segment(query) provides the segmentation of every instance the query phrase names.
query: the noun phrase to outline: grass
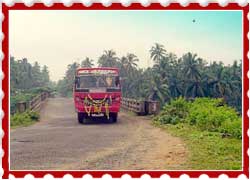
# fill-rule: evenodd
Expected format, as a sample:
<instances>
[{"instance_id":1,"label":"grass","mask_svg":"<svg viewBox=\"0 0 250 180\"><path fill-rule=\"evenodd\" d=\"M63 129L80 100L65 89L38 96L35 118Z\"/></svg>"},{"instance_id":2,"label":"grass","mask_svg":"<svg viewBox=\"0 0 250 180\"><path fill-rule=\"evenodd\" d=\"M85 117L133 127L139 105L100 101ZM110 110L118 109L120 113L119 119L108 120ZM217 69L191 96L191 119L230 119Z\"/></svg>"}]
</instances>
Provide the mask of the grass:
<instances>
[{"instance_id":1,"label":"grass","mask_svg":"<svg viewBox=\"0 0 250 180\"><path fill-rule=\"evenodd\" d=\"M10 120L10 127L13 129L19 127L25 127L33 124L38 121L39 121L39 114L37 112L31 111L27 111L23 113L17 113L13 115L11 115Z\"/></svg>"},{"instance_id":2,"label":"grass","mask_svg":"<svg viewBox=\"0 0 250 180\"><path fill-rule=\"evenodd\" d=\"M242 140L234 138L222 138L221 133L214 132L204 131L199 130L198 128L185 123L180 123L175 125L169 124L159 125L161 124L153 123L156 125L164 129L171 134L178 137L182 138L186 144L188 149L189 153L187 164L188 169L197 170L240 170L242 167Z\"/></svg>"},{"instance_id":3,"label":"grass","mask_svg":"<svg viewBox=\"0 0 250 180\"><path fill-rule=\"evenodd\" d=\"M183 98L173 99L171 102L165 105L159 115L153 118L153 122L175 136L182 138L186 143L189 153L187 165L188 168L196 170L238 170L242 169L242 127L241 123L242 121L241 116L237 113L235 109L226 104L223 99L207 98L197 98L193 101L187 101Z\"/></svg>"}]
</instances>

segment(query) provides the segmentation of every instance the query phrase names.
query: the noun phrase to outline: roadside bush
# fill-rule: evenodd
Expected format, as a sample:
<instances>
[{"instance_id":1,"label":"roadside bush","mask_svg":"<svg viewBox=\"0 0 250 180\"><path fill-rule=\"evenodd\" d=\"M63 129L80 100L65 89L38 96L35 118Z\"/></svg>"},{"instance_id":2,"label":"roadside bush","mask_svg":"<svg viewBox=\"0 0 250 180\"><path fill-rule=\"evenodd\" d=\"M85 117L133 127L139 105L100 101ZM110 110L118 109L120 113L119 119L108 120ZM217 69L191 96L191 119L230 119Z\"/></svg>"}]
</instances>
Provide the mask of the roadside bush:
<instances>
[{"instance_id":1,"label":"roadside bush","mask_svg":"<svg viewBox=\"0 0 250 180\"><path fill-rule=\"evenodd\" d=\"M243 138L242 137L242 122L240 118L238 120L228 121L223 122L221 127L219 129L220 132L226 134L231 135L229 136L235 137L239 139Z\"/></svg>"},{"instance_id":2,"label":"roadside bush","mask_svg":"<svg viewBox=\"0 0 250 180\"><path fill-rule=\"evenodd\" d=\"M184 98L180 97L180 98L171 101L170 104L166 104L163 108L163 109L159 115L154 118L154 121L158 121L161 124L176 124L180 122L183 122L188 114L188 108L189 104Z\"/></svg>"},{"instance_id":3,"label":"roadside bush","mask_svg":"<svg viewBox=\"0 0 250 180\"><path fill-rule=\"evenodd\" d=\"M33 88L27 91L28 92L33 94L37 94L35 95L42 93L42 92L46 92L47 91L48 92L52 90L51 88L47 87L35 87L37 88Z\"/></svg>"},{"instance_id":4,"label":"roadside bush","mask_svg":"<svg viewBox=\"0 0 250 180\"><path fill-rule=\"evenodd\" d=\"M232 126L233 126L238 129L236 131L238 132L242 128L238 125L241 120L236 111L232 108L223 103L222 99L200 98L196 98L195 100L190 107L189 115L187 116L187 120L191 125L195 125L199 127L201 130L216 131L230 133L228 132L232 133ZM231 128L230 130L227 128ZM236 125L237 123L238 127Z\"/></svg>"},{"instance_id":5,"label":"roadside bush","mask_svg":"<svg viewBox=\"0 0 250 180\"><path fill-rule=\"evenodd\" d=\"M40 116L39 113L38 113L34 111L28 111L26 112L31 119L36 121L39 120Z\"/></svg>"},{"instance_id":6,"label":"roadside bush","mask_svg":"<svg viewBox=\"0 0 250 180\"><path fill-rule=\"evenodd\" d=\"M39 114L37 112L31 111L26 111L28 112L21 113L17 113L11 116L10 119L10 123L11 127L22 126L26 126L32 124L34 122L38 121L39 119Z\"/></svg>"},{"instance_id":7,"label":"roadside bush","mask_svg":"<svg viewBox=\"0 0 250 180\"><path fill-rule=\"evenodd\" d=\"M192 102L187 102L182 98L178 98L178 99L171 101L170 104L165 105L163 109L159 115L154 118L154 120L161 124L177 124L181 122L189 123L191 125L197 126L200 130L214 132L219 132L229 136L237 138L241 138L242 130L241 117L237 114L236 110L226 105L223 101L223 99L207 98L197 98Z\"/></svg>"},{"instance_id":8,"label":"roadside bush","mask_svg":"<svg viewBox=\"0 0 250 180\"><path fill-rule=\"evenodd\" d=\"M35 97L41 93L44 92L48 91L48 92L52 91L52 89L48 87L35 87L37 88L33 88L26 90L20 90L16 89L12 91L12 93L10 97L10 104L11 112L15 112L16 108L16 104L19 102L23 102L23 101L25 102L30 101Z\"/></svg>"}]
</instances>

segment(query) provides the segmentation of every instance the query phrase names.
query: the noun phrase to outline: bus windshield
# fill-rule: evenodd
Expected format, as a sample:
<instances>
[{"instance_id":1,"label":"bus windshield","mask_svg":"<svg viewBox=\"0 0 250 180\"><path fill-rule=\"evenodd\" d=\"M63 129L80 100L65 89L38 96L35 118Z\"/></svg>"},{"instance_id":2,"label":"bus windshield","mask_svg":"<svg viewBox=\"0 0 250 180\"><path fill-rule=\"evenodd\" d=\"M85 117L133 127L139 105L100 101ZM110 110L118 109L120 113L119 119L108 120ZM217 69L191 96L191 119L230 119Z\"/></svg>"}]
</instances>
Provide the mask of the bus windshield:
<instances>
[{"instance_id":1,"label":"bus windshield","mask_svg":"<svg viewBox=\"0 0 250 180\"><path fill-rule=\"evenodd\" d=\"M76 77L76 88L79 89L83 89L88 88L86 89L95 88L118 88L120 83L119 82L119 76L115 76L101 75L86 75L84 76L80 76Z\"/></svg>"}]
</instances>

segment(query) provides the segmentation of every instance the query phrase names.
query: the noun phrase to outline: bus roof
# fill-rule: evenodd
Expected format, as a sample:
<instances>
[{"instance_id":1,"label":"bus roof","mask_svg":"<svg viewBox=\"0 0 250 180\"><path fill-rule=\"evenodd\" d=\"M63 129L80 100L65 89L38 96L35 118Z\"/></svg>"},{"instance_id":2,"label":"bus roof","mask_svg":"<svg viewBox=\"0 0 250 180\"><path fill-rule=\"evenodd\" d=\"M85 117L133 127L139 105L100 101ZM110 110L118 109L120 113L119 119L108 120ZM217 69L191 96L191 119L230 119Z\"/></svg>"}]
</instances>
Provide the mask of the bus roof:
<instances>
[{"instance_id":1,"label":"bus roof","mask_svg":"<svg viewBox=\"0 0 250 180\"><path fill-rule=\"evenodd\" d=\"M119 70L119 68L111 67L97 67L91 68L85 67L87 68L79 68L76 70L103 70L101 69L106 70Z\"/></svg>"},{"instance_id":2,"label":"bus roof","mask_svg":"<svg viewBox=\"0 0 250 180\"><path fill-rule=\"evenodd\" d=\"M99 71L103 70L105 71L109 70L113 71L118 74L119 72L119 68L107 67L96 67L94 68L79 68L76 70L76 74L79 74L79 71L90 71L101 70Z\"/></svg>"}]
</instances>

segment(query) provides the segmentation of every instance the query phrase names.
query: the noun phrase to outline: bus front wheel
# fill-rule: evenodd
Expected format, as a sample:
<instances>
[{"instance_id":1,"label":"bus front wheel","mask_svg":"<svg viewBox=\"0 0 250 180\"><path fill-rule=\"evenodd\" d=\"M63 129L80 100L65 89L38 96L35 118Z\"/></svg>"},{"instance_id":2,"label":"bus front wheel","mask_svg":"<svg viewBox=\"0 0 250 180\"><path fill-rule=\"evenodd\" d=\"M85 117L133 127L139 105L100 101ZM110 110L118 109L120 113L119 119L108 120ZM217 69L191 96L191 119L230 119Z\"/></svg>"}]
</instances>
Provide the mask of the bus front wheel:
<instances>
[{"instance_id":1,"label":"bus front wheel","mask_svg":"<svg viewBox=\"0 0 250 180\"><path fill-rule=\"evenodd\" d=\"M84 120L85 116L84 113L80 112L78 112L78 121L80 124L84 124Z\"/></svg>"},{"instance_id":2,"label":"bus front wheel","mask_svg":"<svg viewBox=\"0 0 250 180\"><path fill-rule=\"evenodd\" d=\"M116 113L110 113L110 119L109 119L111 123L116 123L117 122L117 118L118 114Z\"/></svg>"}]
</instances>

